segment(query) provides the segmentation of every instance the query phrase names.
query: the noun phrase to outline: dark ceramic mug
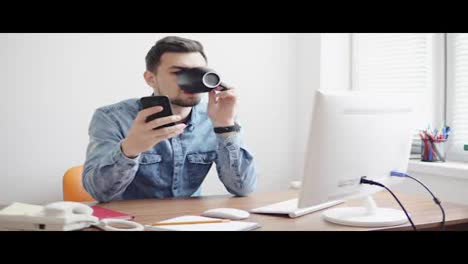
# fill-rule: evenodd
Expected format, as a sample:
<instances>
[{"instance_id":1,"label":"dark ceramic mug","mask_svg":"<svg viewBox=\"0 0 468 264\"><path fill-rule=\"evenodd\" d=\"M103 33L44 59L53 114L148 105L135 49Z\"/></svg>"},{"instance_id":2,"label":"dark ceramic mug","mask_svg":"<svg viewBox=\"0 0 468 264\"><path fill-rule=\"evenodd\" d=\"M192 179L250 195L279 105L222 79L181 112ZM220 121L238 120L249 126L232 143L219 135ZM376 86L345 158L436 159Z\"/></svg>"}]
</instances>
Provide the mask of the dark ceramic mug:
<instances>
[{"instance_id":1,"label":"dark ceramic mug","mask_svg":"<svg viewBox=\"0 0 468 264\"><path fill-rule=\"evenodd\" d=\"M177 75L177 82L180 88L190 93L200 93L209 92L214 89L218 87L222 88L221 91L228 90L227 86L221 82L221 79L218 73L213 70L209 68L203 67L197 67L193 68L189 68L183 69L176 73Z\"/></svg>"}]
</instances>

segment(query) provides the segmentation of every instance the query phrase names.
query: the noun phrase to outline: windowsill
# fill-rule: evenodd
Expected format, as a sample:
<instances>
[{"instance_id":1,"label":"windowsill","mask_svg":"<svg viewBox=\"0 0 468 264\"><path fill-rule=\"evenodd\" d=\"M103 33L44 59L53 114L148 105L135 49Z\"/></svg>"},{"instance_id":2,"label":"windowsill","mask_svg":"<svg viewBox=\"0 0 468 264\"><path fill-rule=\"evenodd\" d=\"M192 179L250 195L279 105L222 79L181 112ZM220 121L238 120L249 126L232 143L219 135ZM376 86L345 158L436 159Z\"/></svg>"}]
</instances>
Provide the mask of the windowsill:
<instances>
[{"instance_id":1,"label":"windowsill","mask_svg":"<svg viewBox=\"0 0 468 264\"><path fill-rule=\"evenodd\" d=\"M423 162L419 160L409 160L408 171L413 172L419 173L425 175L434 175L438 176L455 178L468 179L468 163L464 162Z\"/></svg>"}]
</instances>

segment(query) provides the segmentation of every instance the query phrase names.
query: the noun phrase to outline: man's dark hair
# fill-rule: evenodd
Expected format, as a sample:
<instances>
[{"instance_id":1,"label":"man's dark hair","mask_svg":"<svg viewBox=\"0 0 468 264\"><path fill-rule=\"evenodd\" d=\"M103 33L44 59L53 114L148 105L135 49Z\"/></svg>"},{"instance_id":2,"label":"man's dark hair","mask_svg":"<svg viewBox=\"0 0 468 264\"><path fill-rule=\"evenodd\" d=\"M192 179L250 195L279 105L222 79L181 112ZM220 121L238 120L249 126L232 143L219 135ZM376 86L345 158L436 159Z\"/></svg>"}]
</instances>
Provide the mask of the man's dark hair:
<instances>
[{"instance_id":1,"label":"man's dark hair","mask_svg":"<svg viewBox=\"0 0 468 264\"><path fill-rule=\"evenodd\" d=\"M199 52L204 58L207 62L207 58L204 52L204 49L201 43L195 40L188 39L175 36L168 36L157 41L155 45L150 49L145 58L146 62L146 70L153 72L159 66L161 57L164 53L169 52L183 53L194 52Z\"/></svg>"}]
</instances>

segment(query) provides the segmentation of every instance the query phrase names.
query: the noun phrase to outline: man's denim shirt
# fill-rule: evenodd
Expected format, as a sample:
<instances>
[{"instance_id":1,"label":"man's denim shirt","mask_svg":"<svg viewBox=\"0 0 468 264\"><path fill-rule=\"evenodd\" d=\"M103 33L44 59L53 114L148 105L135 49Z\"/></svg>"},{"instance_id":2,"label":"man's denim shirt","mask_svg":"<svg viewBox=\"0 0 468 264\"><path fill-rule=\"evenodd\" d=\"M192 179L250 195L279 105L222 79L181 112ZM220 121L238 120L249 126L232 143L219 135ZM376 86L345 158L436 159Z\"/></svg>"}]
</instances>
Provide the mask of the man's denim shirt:
<instances>
[{"instance_id":1,"label":"man's denim shirt","mask_svg":"<svg viewBox=\"0 0 468 264\"><path fill-rule=\"evenodd\" d=\"M201 192L201 185L214 161L220 180L231 194L238 196L245 196L254 190L257 181L253 157L245 148L242 143L242 131L226 138L221 135L214 133L212 124L207 114L207 104L199 104L193 107L184 132L175 137L158 143L151 149L142 153L134 159L127 158L121 151L121 142L126 136L138 112L142 109L139 99L130 99L112 105L101 107L94 112L89 128L90 141L87 149L83 175L83 185L87 192L97 201L104 202L112 200L199 196Z\"/></svg>"}]
</instances>

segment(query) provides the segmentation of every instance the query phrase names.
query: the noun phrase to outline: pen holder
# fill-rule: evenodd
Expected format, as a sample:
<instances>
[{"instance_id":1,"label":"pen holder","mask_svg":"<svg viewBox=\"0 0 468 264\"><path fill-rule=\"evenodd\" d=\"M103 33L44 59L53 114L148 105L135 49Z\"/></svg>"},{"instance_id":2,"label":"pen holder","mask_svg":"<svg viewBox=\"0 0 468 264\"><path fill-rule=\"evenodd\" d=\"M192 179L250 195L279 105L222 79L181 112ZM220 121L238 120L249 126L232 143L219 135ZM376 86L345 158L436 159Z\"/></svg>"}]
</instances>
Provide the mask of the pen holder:
<instances>
[{"instance_id":1,"label":"pen holder","mask_svg":"<svg viewBox=\"0 0 468 264\"><path fill-rule=\"evenodd\" d=\"M421 161L432 162L445 162L446 156L446 141L448 140L437 140L423 139L421 143Z\"/></svg>"}]
</instances>

